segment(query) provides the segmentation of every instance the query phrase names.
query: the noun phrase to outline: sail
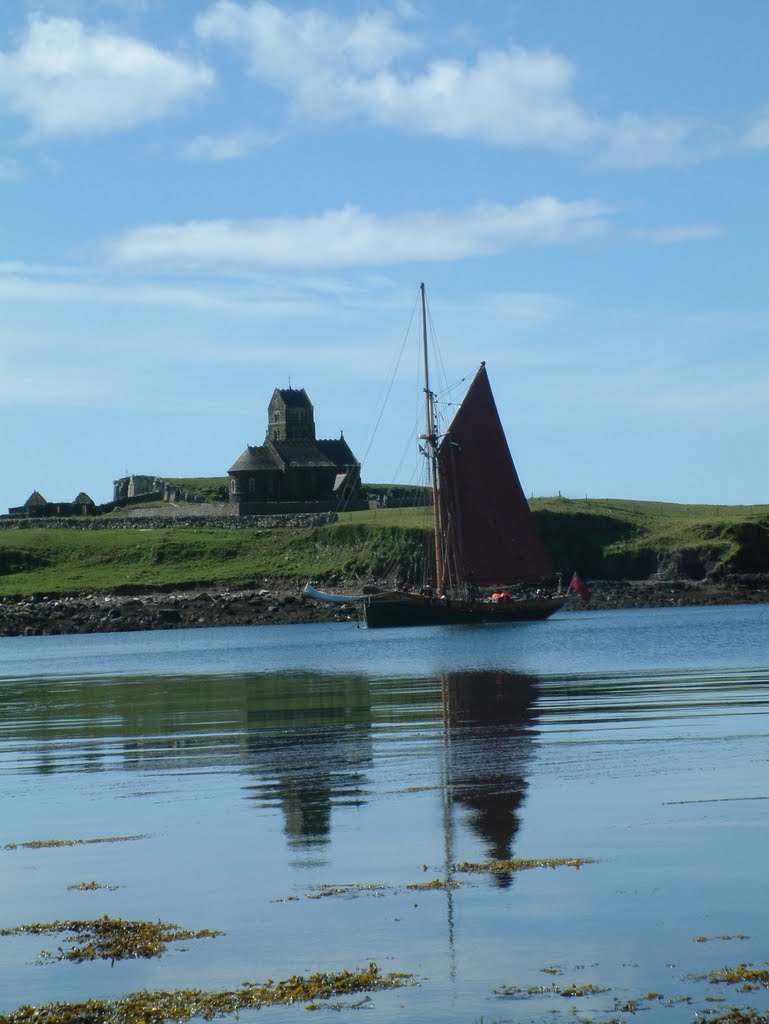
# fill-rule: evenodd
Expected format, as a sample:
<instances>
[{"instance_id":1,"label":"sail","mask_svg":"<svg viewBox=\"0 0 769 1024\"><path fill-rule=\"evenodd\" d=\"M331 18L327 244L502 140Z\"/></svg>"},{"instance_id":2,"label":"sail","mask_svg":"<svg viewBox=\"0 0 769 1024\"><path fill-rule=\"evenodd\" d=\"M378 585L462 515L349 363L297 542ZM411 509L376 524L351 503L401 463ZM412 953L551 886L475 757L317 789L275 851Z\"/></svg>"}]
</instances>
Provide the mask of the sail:
<instances>
[{"instance_id":1,"label":"sail","mask_svg":"<svg viewBox=\"0 0 769 1024\"><path fill-rule=\"evenodd\" d=\"M447 576L456 581L486 585L552 576L554 572L553 564L538 535L509 450L485 369L482 363L438 450L438 469L440 484L441 523L446 546Z\"/></svg>"}]
</instances>

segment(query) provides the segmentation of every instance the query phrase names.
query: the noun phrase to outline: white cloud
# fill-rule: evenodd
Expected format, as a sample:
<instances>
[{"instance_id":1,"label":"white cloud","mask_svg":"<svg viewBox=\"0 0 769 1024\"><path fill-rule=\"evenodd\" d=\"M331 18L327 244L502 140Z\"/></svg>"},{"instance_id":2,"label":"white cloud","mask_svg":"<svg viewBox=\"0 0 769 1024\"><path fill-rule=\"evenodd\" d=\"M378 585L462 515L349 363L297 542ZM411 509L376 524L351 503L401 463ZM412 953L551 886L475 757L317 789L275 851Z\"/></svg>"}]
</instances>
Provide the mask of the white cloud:
<instances>
[{"instance_id":1,"label":"white cloud","mask_svg":"<svg viewBox=\"0 0 769 1024\"><path fill-rule=\"evenodd\" d=\"M351 19L339 18L314 8L288 14L269 3L258 0L247 9L229 0L220 0L195 20L195 29L200 38L227 43L246 53L252 74L292 90L298 89L309 100L312 85L328 80L339 80L350 74L372 74L385 67L396 57L415 48L416 42L396 27L389 13L363 13Z\"/></svg>"},{"instance_id":2,"label":"white cloud","mask_svg":"<svg viewBox=\"0 0 769 1024\"><path fill-rule=\"evenodd\" d=\"M387 220L349 206L304 219L288 217L248 221L192 221L185 224L158 224L136 227L107 245L108 256L115 262L126 264L167 263L188 268L238 264L284 268L321 268L393 265L427 260L448 261L502 252L517 244L558 244L576 241L605 232L608 209L596 200L565 202L548 196L535 198L516 206L478 204L456 214L433 212L407 214Z\"/></svg>"},{"instance_id":3,"label":"white cloud","mask_svg":"<svg viewBox=\"0 0 769 1024\"><path fill-rule=\"evenodd\" d=\"M755 117L745 133L743 139L743 144L747 147L753 149L762 149L769 148L769 105L767 105Z\"/></svg>"},{"instance_id":4,"label":"white cloud","mask_svg":"<svg viewBox=\"0 0 769 1024\"><path fill-rule=\"evenodd\" d=\"M291 291L281 291L277 285L262 283L260 287L216 279L193 287L179 285L92 276L78 267L53 267L9 263L0 265L0 297L8 308L12 303L55 306L78 305L93 309L98 306L123 306L135 311L141 307L163 308L196 314L207 313L237 315L252 317L318 315L320 305L312 297L312 287L297 288ZM13 341L9 334L5 341L9 344Z\"/></svg>"},{"instance_id":5,"label":"white cloud","mask_svg":"<svg viewBox=\"0 0 769 1024\"><path fill-rule=\"evenodd\" d=\"M669 117L644 117L635 113L626 112L613 122L607 122L604 127L605 142L596 162L598 166L642 168L665 165L682 166L717 154L720 149L714 130L705 133L709 138L701 141L696 137L703 130L693 122Z\"/></svg>"},{"instance_id":6,"label":"white cloud","mask_svg":"<svg viewBox=\"0 0 769 1024\"><path fill-rule=\"evenodd\" d=\"M434 61L420 74L391 71L392 62L421 48L418 41L395 27L389 14L365 14L344 20L313 9L288 14L264 1L245 8L229 0L221 0L195 22L200 37L227 43L247 53L250 73L284 92L301 112L324 120L362 114L376 122L453 138L473 138L510 145L538 144L562 150L586 141L599 129L596 121L584 114L569 95L574 72L567 59L549 52L529 52L520 48L481 53L473 66L450 60Z\"/></svg>"},{"instance_id":7,"label":"white cloud","mask_svg":"<svg viewBox=\"0 0 769 1024\"><path fill-rule=\"evenodd\" d=\"M181 154L185 159L216 162L241 158L258 146L266 143L267 138L252 130L245 130L227 135L215 136L204 134L198 136L191 140L183 147Z\"/></svg>"},{"instance_id":8,"label":"white cloud","mask_svg":"<svg viewBox=\"0 0 769 1024\"><path fill-rule=\"evenodd\" d=\"M166 115L172 108L209 88L214 82L213 72L206 66L162 51L137 39L87 27L75 19L32 17L17 51L0 54L0 95L5 97L11 111L28 118L33 138L120 130Z\"/></svg>"},{"instance_id":9,"label":"white cloud","mask_svg":"<svg viewBox=\"0 0 769 1024\"><path fill-rule=\"evenodd\" d=\"M600 126L584 113L569 95L574 70L564 58L545 52L532 53L517 48L512 50L481 53L472 67L457 61L438 61L431 63L425 72L407 79L386 70L367 80L348 80L340 85L340 93L352 108L368 114L373 120L452 138L475 138L486 142L513 146L538 145L562 151L582 145L596 135Z\"/></svg>"},{"instance_id":10,"label":"white cloud","mask_svg":"<svg viewBox=\"0 0 769 1024\"><path fill-rule=\"evenodd\" d=\"M725 230L717 225L707 224L692 224L690 225L667 226L645 229L636 229L630 232L630 236L636 239L658 244L674 244L684 242L706 240L723 236Z\"/></svg>"},{"instance_id":11,"label":"white cloud","mask_svg":"<svg viewBox=\"0 0 769 1024\"><path fill-rule=\"evenodd\" d=\"M558 151L593 151L598 165L641 168L662 165L682 165L716 155L723 141L716 129L684 119L627 112L614 119L599 117L582 106L575 96L576 69L565 56L546 50L530 50L514 46L479 52L473 61L435 59L414 68L414 55L425 50L422 39L399 28L392 13L380 13L338 17L313 8L288 12L262 0L244 6L231 0L219 0L194 22L199 37L229 45L245 55L250 75L284 94L298 114L323 121L362 115L377 124L454 139L473 139L504 146L535 146Z\"/></svg>"}]
</instances>

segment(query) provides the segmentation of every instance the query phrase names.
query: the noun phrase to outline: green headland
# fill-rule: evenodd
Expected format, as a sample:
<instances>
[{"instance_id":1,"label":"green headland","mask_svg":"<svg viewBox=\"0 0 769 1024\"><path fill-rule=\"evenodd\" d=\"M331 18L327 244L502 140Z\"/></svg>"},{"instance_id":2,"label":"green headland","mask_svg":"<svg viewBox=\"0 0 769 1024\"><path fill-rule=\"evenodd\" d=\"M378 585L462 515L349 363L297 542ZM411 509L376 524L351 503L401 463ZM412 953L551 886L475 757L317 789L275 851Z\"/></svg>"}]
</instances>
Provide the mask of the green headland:
<instances>
[{"instance_id":1,"label":"green headland","mask_svg":"<svg viewBox=\"0 0 769 1024\"><path fill-rule=\"evenodd\" d=\"M208 524L203 516L192 525L152 525L153 519L127 521L125 509L100 518L100 529L41 526L31 520L21 528L0 530L0 596L27 596L37 593L61 595L129 588L235 587L261 585L301 586L309 579L328 586L356 580L418 579L431 546L431 511L414 507L388 507L370 511L340 513L337 522L322 526L272 529ZM613 499L534 498L530 502L541 536L565 578L574 571L592 580L640 580L663 578L702 581L769 573L769 506L690 505ZM210 497L214 498L218 484L212 481ZM385 491L373 484L369 491Z\"/></svg>"}]
</instances>

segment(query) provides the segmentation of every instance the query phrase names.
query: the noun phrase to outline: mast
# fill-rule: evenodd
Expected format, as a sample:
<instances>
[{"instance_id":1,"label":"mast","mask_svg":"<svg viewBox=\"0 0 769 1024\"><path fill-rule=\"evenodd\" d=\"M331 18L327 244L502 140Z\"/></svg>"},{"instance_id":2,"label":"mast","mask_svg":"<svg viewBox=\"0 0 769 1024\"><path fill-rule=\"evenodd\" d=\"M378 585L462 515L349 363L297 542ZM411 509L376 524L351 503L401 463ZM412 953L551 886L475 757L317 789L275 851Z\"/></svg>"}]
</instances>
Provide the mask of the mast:
<instances>
[{"instance_id":1,"label":"mast","mask_svg":"<svg viewBox=\"0 0 769 1024\"><path fill-rule=\"evenodd\" d=\"M433 395L430 389L427 332L425 286L421 282L420 287L422 322L422 332L425 385L425 401L426 431L424 437L428 446L433 504L436 588L440 595L443 591L443 564L440 525L440 512L437 467L437 442L433 402Z\"/></svg>"}]
</instances>

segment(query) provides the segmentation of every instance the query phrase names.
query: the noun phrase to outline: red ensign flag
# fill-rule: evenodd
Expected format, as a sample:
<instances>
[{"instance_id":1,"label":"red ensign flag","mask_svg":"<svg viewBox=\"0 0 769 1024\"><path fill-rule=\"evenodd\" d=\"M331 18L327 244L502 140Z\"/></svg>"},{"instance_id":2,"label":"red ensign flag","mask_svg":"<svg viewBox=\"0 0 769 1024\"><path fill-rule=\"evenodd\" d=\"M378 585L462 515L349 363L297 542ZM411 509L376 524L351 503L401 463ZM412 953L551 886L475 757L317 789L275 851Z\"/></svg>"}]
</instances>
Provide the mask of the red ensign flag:
<instances>
[{"instance_id":1,"label":"red ensign flag","mask_svg":"<svg viewBox=\"0 0 769 1024\"><path fill-rule=\"evenodd\" d=\"M584 602L588 602L591 597L591 593L588 587L583 582L577 573L575 571L570 585L570 589L573 589L580 597Z\"/></svg>"}]
</instances>

